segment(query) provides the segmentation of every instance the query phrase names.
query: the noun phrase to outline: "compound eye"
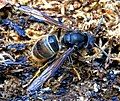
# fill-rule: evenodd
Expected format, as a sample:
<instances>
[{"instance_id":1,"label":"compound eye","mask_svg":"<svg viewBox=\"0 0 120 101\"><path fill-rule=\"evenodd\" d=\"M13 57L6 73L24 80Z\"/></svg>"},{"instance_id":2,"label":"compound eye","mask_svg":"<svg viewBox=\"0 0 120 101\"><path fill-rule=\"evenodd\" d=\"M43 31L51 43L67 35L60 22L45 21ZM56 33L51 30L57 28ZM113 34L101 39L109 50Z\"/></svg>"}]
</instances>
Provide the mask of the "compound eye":
<instances>
[{"instance_id":1,"label":"compound eye","mask_svg":"<svg viewBox=\"0 0 120 101\"><path fill-rule=\"evenodd\" d=\"M88 49L93 47L95 42L95 40L94 36L90 35L88 35L88 39L87 46Z\"/></svg>"},{"instance_id":2,"label":"compound eye","mask_svg":"<svg viewBox=\"0 0 120 101\"><path fill-rule=\"evenodd\" d=\"M86 46L85 44L84 48L91 49L94 45L95 41L95 37L88 32L83 32L84 36L86 36L85 40Z\"/></svg>"}]
</instances>

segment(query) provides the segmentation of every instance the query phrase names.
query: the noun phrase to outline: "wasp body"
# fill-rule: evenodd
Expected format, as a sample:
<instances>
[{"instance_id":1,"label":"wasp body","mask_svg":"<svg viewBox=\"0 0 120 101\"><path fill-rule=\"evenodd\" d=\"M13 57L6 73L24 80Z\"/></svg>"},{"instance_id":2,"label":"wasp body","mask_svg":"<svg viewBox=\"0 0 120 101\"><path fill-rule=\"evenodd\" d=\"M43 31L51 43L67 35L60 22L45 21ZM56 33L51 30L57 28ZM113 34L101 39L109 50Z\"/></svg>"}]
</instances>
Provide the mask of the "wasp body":
<instances>
[{"instance_id":1,"label":"wasp body","mask_svg":"<svg viewBox=\"0 0 120 101\"><path fill-rule=\"evenodd\" d=\"M38 61L43 62L54 56L59 50L59 45L57 39L55 35L49 35L45 36L38 40L33 47L32 51L32 55L34 59ZM85 47L86 48L92 48L94 41L94 37L87 32L73 31L69 32L68 32L62 37L61 42L64 45L68 48L73 47L75 45L78 49L81 48Z\"/></svg>"}]
</instances>

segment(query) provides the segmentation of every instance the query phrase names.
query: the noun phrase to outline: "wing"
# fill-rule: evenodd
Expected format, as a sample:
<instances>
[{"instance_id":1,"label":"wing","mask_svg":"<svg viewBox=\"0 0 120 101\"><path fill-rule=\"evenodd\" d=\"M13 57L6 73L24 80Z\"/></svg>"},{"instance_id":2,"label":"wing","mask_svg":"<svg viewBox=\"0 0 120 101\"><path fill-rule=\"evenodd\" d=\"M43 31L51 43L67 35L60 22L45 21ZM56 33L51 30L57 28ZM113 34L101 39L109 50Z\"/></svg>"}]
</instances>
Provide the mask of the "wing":
<instances>
[{"instance_id":1,"label":"wing","mask_svg":"<svg viewBox=\"0 0 120 101\"><path fill-rule=\"evenodd\" d=\"M52 63L54 64L52 64L45 69L39 77L37 77L27 89L28 92L32 92L37 91L40 87L41 89L46 80L49 80L47 79L54 75L54 73L59 69L57 68L61 68L60 67L71 53L73 52L74 48L73 46L73 48L69 48L59 59L54 62Z\"/></svg>"},{"instance_id":2,"label":"wing","mask_svg":"<svg viewBox=\"0 0 120 101\"><path fill-rule=\"evenodd\" d=\"M57 21L50 17L46 14L33 8L32 7L19 5L18 7L17 5L15 6L16 8L17 9L24 12L26 14L34 16L36 18L43 20L48 23L55 25L61 28L66 30L70 30L68 27L62 24L61 24Z\"/></svg>"}]
</instances>

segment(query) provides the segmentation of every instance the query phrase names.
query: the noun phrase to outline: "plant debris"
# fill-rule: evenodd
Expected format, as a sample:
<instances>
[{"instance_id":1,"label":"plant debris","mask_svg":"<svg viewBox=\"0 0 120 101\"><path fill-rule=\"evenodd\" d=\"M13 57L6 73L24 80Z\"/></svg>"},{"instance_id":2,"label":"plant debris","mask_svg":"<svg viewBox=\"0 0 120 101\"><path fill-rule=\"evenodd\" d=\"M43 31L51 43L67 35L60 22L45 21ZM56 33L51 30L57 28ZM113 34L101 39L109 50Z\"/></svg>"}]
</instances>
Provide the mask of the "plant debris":
<instances>
[{"instance_id":1,"label":"plant debris","mask_svg":"<svg viewBox=\"0 0 120 101\"><path fill-rule=\"evenodd\" d=\"M56 0L32 0L34 1L26 0L0 0L0 101L38 101L42 100L49 101L77 101L119 101L120 99L120 1L118 0L62 0L64 1ZM62 37L68 29L75 30L79 30L82 32L88 32L95 36L95 44L91 50L91 46L88 46L89 48L80 49L76 52L74 52L66 59L61 67L44 83L42 88L35 92L28 92L27 89L30 84L49 66L62 56L66 52L66 48L60 41ZM60 49L58 53L53 57L44 62L37 61L32 58L32 49L35 44L39 39L45 35L50 35L50 34L58 36L58 41L60 44ZM32 14L37 11L37 15ZM29 9L23 9L24 6ZM32 11L27 11L31 8L32 8ZM55 24L58 23L58 26ZM26 11L29 13L25 13ZM42 12L40 16L40 12Z\"/></svg>"}]
</instances>

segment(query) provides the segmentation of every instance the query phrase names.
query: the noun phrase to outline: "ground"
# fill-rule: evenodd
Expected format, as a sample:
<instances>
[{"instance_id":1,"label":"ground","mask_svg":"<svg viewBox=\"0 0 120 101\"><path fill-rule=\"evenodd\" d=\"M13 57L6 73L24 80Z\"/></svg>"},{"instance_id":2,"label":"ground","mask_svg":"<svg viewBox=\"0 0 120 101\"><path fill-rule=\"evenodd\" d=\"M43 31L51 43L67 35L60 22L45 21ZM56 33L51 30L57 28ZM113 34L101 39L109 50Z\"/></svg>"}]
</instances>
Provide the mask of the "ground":
<instances>
[{"instance_id":1,"label":"ground","mask_svg":"<svg viewBox=\"0 0 120 101\"><path fill-rule=\"evenodd\" d=\"M49 101L53 100L57 101L61 100L62 101L119 101L120 99L120 12L120 0L62 0L32 0L34 1L26 0L9 0L9 2L6 0L0 0L0 101L38 101L42 100ZM28 87L32 84L33 80L39 77L43 71L52 64L55 65L54 61L59 61L68 48L64 45L61 42L62 37L70 30L75 31L79 29L80 33L86 32L95 37L95 42L93 46L88 49L87 47L83 47L74 51L64 62L56 72L52 72L54 76L50 76L44 83L42 88L37 91L31 93L27 91ZM40 59L35 59L31 54L34 52L33 47L36 47L36 42L47 36L56 35L58 39L57 40L61 48L56 54L55 56L50 59L43 61ZM29 10L27 6L34 8ZM40 11L36 13L35 9ZM47 16L47 20L43 15ZM22 9L23 6L27 9ZM39 71L39 73L36 72Z\"/></svg>"}]
</instances>

